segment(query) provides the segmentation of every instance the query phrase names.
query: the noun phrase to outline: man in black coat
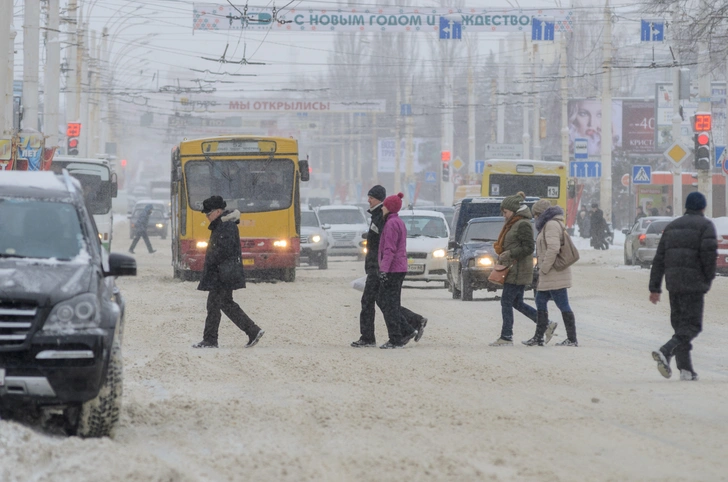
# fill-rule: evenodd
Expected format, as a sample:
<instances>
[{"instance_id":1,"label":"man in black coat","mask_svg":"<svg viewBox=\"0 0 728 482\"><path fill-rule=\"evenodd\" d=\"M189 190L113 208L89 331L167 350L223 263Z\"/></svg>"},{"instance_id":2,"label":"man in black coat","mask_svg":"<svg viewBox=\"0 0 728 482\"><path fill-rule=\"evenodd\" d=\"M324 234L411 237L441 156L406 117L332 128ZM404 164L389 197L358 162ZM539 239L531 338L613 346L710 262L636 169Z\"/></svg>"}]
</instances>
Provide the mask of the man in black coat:
<instances>
[{"instance_id":1,"label":"man in black coat","mask_svg":"<svg viewBox=\"0 0 728 482\"><path fill-rule=\"evenodd\" d=\"M702 330L704 296L709 290L716 273L717 251L717 241L715 228L712 222L704 217L706 199L700 192L694 192L689 194L686 200L686 212L667 226L662 234L652 266L649 285L650 301L655 305L660 299L662 280L664 275L669 296L671 315L671 323L674 330L674 336L658 350L652 352L653 359L657 362L658 371L666 378L671 378L670 360L674 355L677 367L680 371L680 380L697 380L698 376L693 369L690 353L692 347L691 342Z\"/></svg>"},{"instance_id":2,"label":"man in black coat","mask_svg":"<svg viewBox=\"0 0 728 482\"><path fill-rule=\"evenodd\" d=\"M141 237L143 239L150 254L156 252L152 246L147 233L147 229L151 213L153 209L153 205L147 204L136 220L134 226L134 232L135 236L129 249L130 253L134 254L134 250Z\"/></svg>"},{"instance_id":3,"label":"man in black coat","mask_svg":"<svg viewBox=\"0 0 728 482\"><path fill-rule=\"evenodd\" d=\"M603 211L599 209L598 204L594 203L591 205L592 211L590 218L590 223L591 245L596 249L601 250L605 250L609 248L607 237L608 228L607 223L604 217Z\"/></svg>"},{"instance_id":4,"label":"man in black coat","mask_svg":"<svg viewBox=\"0 0 728 482\"><path fill-rule=\"evenodd\" d=\"M192 346L196 348L218 348L218 330L221 319L221 311L232 320L234 324L248 335L249 341L245 348L253 347L260 339L264 333L240 307L233 299L233 290L245 288L245 276L242 264L242 254L238 226L240 219L240 211L225 211L226 203L220 196L213 196L203 201L202 211L207 217L211 234L206 253L201 279L197 289L203 291L208 291L207 314L202 341Z\"/></svg>"},{"instance_id":5,"label":"man in black coat","mask_svg":"<svg viewBox=\"0 0 728 482\"><path fill-rule=\"evenodd\" d=\"M360 339L351 343L351 347L376 347L374 322L375 318L375 306L380 285L379 271L378 252L381 231L385 221L381 206L386 196L386 189L380 185L375 185L368 193L368 200L370 207L368 211L371 215L369 230L367 234L367 251L365 259L365 270L367 277L361 300L362 309L360 315ZM419 341L423 334L428 319L405 308L400 306L400 311L405 321L414 329L418 331L414 341Z\"/></svg>"}]
</instances>

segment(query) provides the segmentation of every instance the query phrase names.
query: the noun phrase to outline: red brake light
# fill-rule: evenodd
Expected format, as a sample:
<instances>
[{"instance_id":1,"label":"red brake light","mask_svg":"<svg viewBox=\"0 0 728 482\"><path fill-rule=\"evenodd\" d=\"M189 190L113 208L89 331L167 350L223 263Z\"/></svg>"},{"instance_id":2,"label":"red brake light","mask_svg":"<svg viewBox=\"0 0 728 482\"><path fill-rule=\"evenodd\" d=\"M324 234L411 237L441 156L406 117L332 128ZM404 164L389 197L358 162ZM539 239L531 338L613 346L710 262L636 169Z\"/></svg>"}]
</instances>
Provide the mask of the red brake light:
<instances>
[{"instance_id":1,"label":"red brake light","mask_svg":"<svg viewBox=\"0 0 728 482\"><path fill-rule=\"evenodd\" d=\"M646 236L646 234L641 234L638 238L640 244L643 245L645 244Z\"/></svg>"}]
</instances>

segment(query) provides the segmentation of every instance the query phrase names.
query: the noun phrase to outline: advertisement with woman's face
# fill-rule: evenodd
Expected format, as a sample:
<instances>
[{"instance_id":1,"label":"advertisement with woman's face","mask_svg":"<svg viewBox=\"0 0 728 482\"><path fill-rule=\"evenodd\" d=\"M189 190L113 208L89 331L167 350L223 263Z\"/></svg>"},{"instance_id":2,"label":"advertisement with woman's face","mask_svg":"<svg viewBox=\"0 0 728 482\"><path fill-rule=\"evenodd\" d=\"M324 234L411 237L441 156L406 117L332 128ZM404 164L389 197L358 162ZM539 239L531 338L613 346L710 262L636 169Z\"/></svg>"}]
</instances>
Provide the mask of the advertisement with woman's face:
<instances>
[{"instance_id":1,"label":"advertisement with woman's face","mask_svg":"<svg viewBox=\"0 0 728 482\"><path fill-rule=\"evenodd\" d=\"M589 157L601 155L602 127L602 101L597 99L588 99L584 100L569 100L569 138L570 152L574 153L574 139L587 139L587 150ZM622 106L621 101L612 101L612 150L622 147Z\"/></svg>"}]
</instances>

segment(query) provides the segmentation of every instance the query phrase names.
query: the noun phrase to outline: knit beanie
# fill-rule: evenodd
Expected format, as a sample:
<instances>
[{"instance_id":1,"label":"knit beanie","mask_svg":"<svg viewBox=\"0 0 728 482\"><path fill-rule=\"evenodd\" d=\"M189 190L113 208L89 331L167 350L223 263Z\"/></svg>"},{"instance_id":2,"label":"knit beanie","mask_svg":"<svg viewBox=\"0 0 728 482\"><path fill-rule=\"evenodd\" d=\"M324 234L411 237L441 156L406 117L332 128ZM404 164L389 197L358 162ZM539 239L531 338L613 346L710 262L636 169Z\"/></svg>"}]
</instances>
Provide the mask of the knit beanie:
<instances>
[{"instance_id":1,"label":"knit beanie","mask_svg":"<svg viewBox=\"0 0 728 482\"><path fill-rule=\"evenodd\" d=\"M510 196L505 198L502 202L500 207L502 209L500 210L507 209L515 213L520 209L521 205L525 200L525 194L519 191L516 195Z\"/></svg>"},{"instance_id":2,"label":"knit beanie","mask_svg":"<svg viewBox=\"0 0 728 482\"><path fill-rule=\"evenodd\" d=\"M544 212L550 207L552 206L551 202L546 199L540 199L532 206L531 211L534 217L538 216Z\"/></svg>"},{"instance_id":3,"label":"knit beanie","mask_svg":"<svg viewBox=\"0 0 728 482\"><path fill-rule=\"evenodd\" d=\"M387 209L390 213L398 213L402 207L402 203L403 193L400 192L396 195L389 196L384 199L383 204Z\"/></svg>"},{"instance_id":4,"label":"knit beanie","mask_svg":"<svg viewBox=\"0 0 728 482\"><path fill-rule=\"evenodd\" d=\"M383 186L379 185L375 185L369 190L368 195L380 201L383 201L386 197L386 190Z\"/></svg>"},{"instance_id":5,"label":"knit beanie","mask_svg":"<svg viewBox=\"0 0 728 482\"><path fill-rule=\"evenodd\" d=\"M685 207L687 210L700 211L706 208L707 202L705 197L702 193L698 192L692 192L687 196L686 201Z\"/></svg>"}]
</instances>

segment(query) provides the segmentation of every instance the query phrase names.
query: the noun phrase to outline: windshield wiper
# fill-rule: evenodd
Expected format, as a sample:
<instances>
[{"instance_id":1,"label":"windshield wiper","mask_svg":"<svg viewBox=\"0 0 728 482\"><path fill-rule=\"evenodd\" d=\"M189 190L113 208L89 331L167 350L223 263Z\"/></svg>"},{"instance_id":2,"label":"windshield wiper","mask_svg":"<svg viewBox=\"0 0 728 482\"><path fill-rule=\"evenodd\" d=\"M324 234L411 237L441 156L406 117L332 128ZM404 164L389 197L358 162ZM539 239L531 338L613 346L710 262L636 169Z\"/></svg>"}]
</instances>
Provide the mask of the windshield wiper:
<instances>
[{"instance_id":1,"label":"windshield wiper","mask_svg":"<svg viewBox=\"0 0 728 482\"><path fill-rule=\"evenodd\" d=\"M18 255L14 254L0 253L0 258L24 258L27 256Z\"/></svg>"},{"instance_id":2,"label":"windshield wiper","mask_svg":"<svg viewBox=\"0 0 728 482\"><path fill-rule=\"evenodd\" d=\"M475 241L492 242L497 241L496 239L484 238L470 238L469 241Z\"/></svg>"}]
</instances>

